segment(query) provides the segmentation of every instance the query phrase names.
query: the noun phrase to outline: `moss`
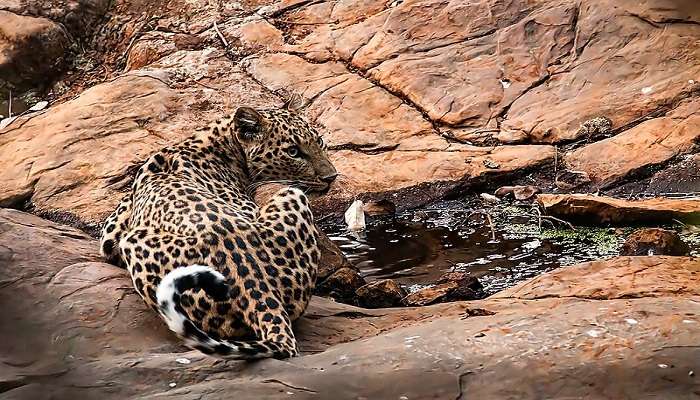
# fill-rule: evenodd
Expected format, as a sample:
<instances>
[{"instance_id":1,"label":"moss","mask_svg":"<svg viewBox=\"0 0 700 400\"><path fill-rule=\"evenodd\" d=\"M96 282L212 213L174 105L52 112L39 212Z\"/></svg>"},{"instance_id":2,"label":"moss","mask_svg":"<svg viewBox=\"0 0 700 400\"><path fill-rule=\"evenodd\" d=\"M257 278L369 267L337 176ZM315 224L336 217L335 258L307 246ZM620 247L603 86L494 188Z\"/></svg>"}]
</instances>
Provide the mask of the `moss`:
<instances>
[{"instance_id":1,"label":"moss","mask_svg":"<svg viewBox=\"0 0 700 400\"><path fill-rule=\"evenodd\" d=\"M624 229L620 231L606 228L588 227L577 227L576 230L566 229L543 229L540 235L540 239L549 240L557 242L578 243L585 243L592 244L595 248L596 252L604 254L612 254L617 253L624 240L628 229Z\"/></svg>"}]
</instances>

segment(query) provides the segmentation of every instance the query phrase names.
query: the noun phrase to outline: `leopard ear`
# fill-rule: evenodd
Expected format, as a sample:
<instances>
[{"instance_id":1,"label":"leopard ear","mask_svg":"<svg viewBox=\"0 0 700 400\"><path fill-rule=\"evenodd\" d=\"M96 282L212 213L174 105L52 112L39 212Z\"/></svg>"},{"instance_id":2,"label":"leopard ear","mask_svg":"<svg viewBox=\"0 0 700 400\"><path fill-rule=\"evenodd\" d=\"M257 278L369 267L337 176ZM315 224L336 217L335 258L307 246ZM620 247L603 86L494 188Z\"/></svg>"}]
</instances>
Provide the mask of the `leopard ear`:
<instances>
[{"instance_id":1,"label":"leopard ear","mask_svg":"<svg viewBox=\"0 0 700 400\"><path fill-rule=\"evenodd\" d=\"M296 93L292 93L284 104L284 109L294 112L298 112L306 105L302 96Z\"/></svg>"},{"instance_id":2,"label":"leopard ear","mask_svg":"<svg viewBox=\"0 0 700 400\"><path fill-rule=\"evenodd\" d=\"M264 124L264 118L260 113L251 107L241 106L236 111L233 119L235 132L239 140L245 142L253 141L262 139Z\"/></svg>"}]
</instances>

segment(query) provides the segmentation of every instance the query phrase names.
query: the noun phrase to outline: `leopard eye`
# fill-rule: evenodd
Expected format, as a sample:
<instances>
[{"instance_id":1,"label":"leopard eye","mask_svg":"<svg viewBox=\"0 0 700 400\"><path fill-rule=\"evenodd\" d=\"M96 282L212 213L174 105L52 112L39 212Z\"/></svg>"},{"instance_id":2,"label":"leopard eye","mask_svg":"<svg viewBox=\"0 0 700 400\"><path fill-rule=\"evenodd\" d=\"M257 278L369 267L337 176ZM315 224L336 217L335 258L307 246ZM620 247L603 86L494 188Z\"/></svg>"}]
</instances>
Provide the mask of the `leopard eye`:
<instances>
[{"instance_id":1,"label":"leopard eye","mask_svg":"<svg viewBox=\"0 0 700 400\"><path fill-rule=\"evenodd\" d=\"M319 136L318 138L318 142L319 146L323 147L324 143L324 142L323 138Z\"/></svg>"},{"instance_id":2,"label":"leopard eye","mask_svg":"<svg viewBox=\"0 0 700 400\"><path fill-rule=\"evenodd\" d=\"M286 149L289 156L295 158L300 156L300 149L296 146L292 146Z\"/></svg>"}]
</instances>

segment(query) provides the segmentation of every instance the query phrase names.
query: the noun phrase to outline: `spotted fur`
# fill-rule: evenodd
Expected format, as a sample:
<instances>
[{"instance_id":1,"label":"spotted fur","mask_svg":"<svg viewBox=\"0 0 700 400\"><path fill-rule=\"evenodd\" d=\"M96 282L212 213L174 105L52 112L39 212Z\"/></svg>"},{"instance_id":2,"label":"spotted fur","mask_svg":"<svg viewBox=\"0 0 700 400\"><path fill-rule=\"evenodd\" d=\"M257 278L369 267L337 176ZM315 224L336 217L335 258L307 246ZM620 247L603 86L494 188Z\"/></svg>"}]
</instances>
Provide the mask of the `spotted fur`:
<instances>
[{"instance_id":1,"label":"spotted fur","mask_svg":"<svg viewBox=\"0 0 700 400\"><path fill-rule=\"evenodd\" d=\"M320 253L318 248L317 235L305 190L326 190L337 174L329 160L321 136L293 111L286 109L263 110L241 107L232 115L216 122L210 129L151 156L137 172L131 192L124 197L103 228L101 243L101 253L111 261L126 266L137 291L149 306L159 312L172 330L184 339L187 345L208 354L231 359L284 358L296 355L298 350L291 323L304 312L314 287ZM256 187L268 181L285 184L265 204L257 205L251 196Z\"/></svg>"}]
</instances>

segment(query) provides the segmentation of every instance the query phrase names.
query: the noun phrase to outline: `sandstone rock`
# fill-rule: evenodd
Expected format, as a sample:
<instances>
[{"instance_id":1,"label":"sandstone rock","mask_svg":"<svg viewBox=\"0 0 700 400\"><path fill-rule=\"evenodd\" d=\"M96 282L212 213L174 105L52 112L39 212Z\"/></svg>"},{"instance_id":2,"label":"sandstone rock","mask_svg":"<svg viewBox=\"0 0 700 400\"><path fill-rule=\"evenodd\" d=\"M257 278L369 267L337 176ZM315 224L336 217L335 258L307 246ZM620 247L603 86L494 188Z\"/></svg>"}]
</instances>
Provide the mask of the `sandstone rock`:
<instances>
[{"instance_id":1,"label":"sandstone rock","mask_svg":"<svg viewBox=\"0 0 700 400\"><path fill-rule=\"evenodd\" d=\"M524 132L531 141L550 143L565 140L575 140L586 133L578 128L583 122L602 115L611 119L613 127L623 127L643 121L648 117L662 115L696 90L698 69L698 53L691 43L700 35L700 27L696 26L689 31L682 25L670 24L664 30L662 39L657 42L660 26L641 17L630 20L626 16L644 14L656 8L649 2L640 8L635 2L596 1L581 5L576 23L576 39L569 55L562 58L560 65L552 64L548 66L549 77L543 84L535 87L513 102L506 119L501 126L502 130ZM684 14L679 20L693 20L693 13L682 12L685 1L664 8L669 15ZM676 57L688 57L690 70L672 61ZM652 136L659 126L649 126L636 130ZM606 59L610 51L615 53L615 60Z\"/></svg>"},{"instance_id":2,"label":"sandstone rock","mask_svg":"<svg viewBox=\"0 0 700 400\"><path fill-rule=\"evenodd\" d=\"M60 26L45 18L18 15L11 12L0 10L0 90L4 91L13 89L17 92L33 88L42 88L65 67L64 62L64 55L70 45L69 37Z\"/></svg>"},{"instance_id":3,"label":"sandstone rock","mask_svg":"<svg viewBox=\"0 0 700 400\"><path fill-rule=\"evenodd\" d=\"M699 296L700 286L697 282L692 283L700 271L700 264L696 258L660 256L652 257L636 257L622 256L607 260L594 261L563 268L540 276L494 295L492 299L515 298L532 300L553 297L572 297L604 300L630 298L678 296Z\"/></svg>"},{"instance_id":4,"label":"sandstone rock","mask_svg":"<svg viewBox=\"0 0 700 400\"><path fill-rule=\"evenodd\" d=\"M407 306L424 306L437 303L467 300L476 300L483 296L483 287L477 279L466 273L458 272L452 272L444 275L432 286L424 288L410 294L402 299L402 303Z\"/></svg>"},{"instance_id":5,"label":"sandstone rock","mask_svg":"<svg viewBox=\"0 0 700 400\"><path fill-rule=\"evenodd\" d=\"M358 273L354 268L348 267L343 267L333 272L324 279L319 276L315 291L318 296L330 297L337 301L348 304L357 304L357 299L356 290L362 287L366 284L365 280Z\"/></svg>"},{"instance_id":6,"label":"sandstone rock","mask_svg":"<svg viewBox=\"0 0 700 400\"><path fill-rule=\"evenodd\" d=\"M86 42L98 23L99 23L111 4L109 0L54 0L50 2L45 2L29 0L7 0L2 3L2 9L19 15L23 15L46 18L60 25L75 38Z\"/></svg>"},{"instance_id":7,"label":"sandstone rock","mask_svg":"<svg viewBox=\"0 0 700 400\"><path fill-rule=\"evenodd\" d=\"M357 289L356 293L359 305L366 308L383 308L399 306L401 304L401 300L406 296L405 290L394 281L390 279L385 279L383 280L375 281L367 284Z\"/></svg>"},{"instance_id":8,"label":"sandstone rock","mask_svg":"<svg viewBox=\"0 0 700 400\"><path fill-rule=\"evenodd\" d=\"M319 269L317 277L317 282L321 282L332 274L341 269L347 268L354 269L343 253L336 244L331 241L325 233L318 229L319 237L319 245L321 254L319 264Z\"/></svg>"},{"instance_id":9,"label":"sandstone rock","mask_svg":"<svg viewBox=\"0 0 700 400\"><path fill-rule=\"evenodd\" d=\"M97 243L80 232L18 211L0 210L0 257L2 261L0 295L4 309L0 317L0 348L5 366L0 381L5 399L79 398L83 399L162 398L192 398L227 399L234 392L242 399L283 399L294 393L294 398L458 398L467 393L484 398L596 397L602 391L638 397L684 398L696 387L688 371L697 369L698 350L696 344L700 329L696 299L699 295L697 259L674 257L625 257L568 267L541 276L488 299L408 309L367 310L313 298L309 310L294 326L304 356L284 361L266 360L254 363L222 362L183 348L178 339L168 333L163 323L139 301L124 270L98 262ZM185 357L191 364L176 362ZM658 368L661 363L673 368Z\"/></svg>"},{"instance_id":10,"label":"sandstone rock","mask_svg":"<svg viewBox=\"0 0 700 400\"><path fill-rule=\"evenodd\" d=\"M578 194L565 195L549 194L541 194L536 197L540 205L547 214L572 220L581 221L588 224L595 223L603 224L608 223L616 224L654 222L668 222L674 219L692 222L700 221L700 199L684 199L656 198L644 200L624 200L601 196Z\"/></svg>"},{"instance_id":11,"label":"sandstone rock","mask_svg":"<svg viewBox=\"0 0 700 400\"><path fill-rule=\"evenodd\" d=\"M648 167L663 163L681 154L691 152L700 137L700 133L695 128L700 122L700 100L683 100L676 108L665 116L646 121L614 137L588 145L565 156L565 161L570 168L586 172L597 186L602 188L607 187L634 173L638 173Z\"/></svg>"},{"instance_id":12,"label":"sandstone rock","mask_svg":"<svg viewBox=\"0 0 700 400\"><path fill-rule=\"evenodd\" d=\"M515 199L521 201L529 200L541 191L538 187L530 185L523 186L504 186L497 189L494 194L499 197L504 197L508 195L512 194Z\"/></svg>"},{"instance_id":13,"label":"sandstone rock","mask_svg":"<svg viewBox=\"0 0 700 400\"><path fill-rule=\"evenodd\" d=\"M149 130L151 123L160 124L177 110L176 95L166 84L152 77L126 76L109 83L92 88L76 99L51 108L48 112L24 121L22 118L0 133L0 151L4 154L0 176L3 192L0 196L0 206L19 206L24 201L31 201L36 207L69 211L88 220L98 221L108 214L118 201L119 193L110 184L126 174L128 167L136 160L145 160L158 146L167 144L168 139Z\"/></svg>"},{"instance_id":14,"label":"sandstone rock","mask_svg":"<svg viewBox=\"0 0 700 400\"><path fill-rule=\"evenodd\" d=\"M637 256L667 255L674 256L687 256L690 252L690 248L680 237L676 232L668 230L656 228L647 228L634 231L626 240L620 251L620 255Z\"/></svg>"},{"instance_id":15,"label":"sandstone rock","mask_svg":"<svg viewBox=\"0 0 700 400\"><path fill-rule=\"evenodd\" d=\"M347 190L357 193L376 193L397 191L404 193L400 207L412 207L411 202L420 197L412 192L423 190L427 191L448 192L463 182L478 181L542 164L553 159L554 149L549 146L501 146L493 148L464 146L455 146L455 151L438 152L432 151L415 151L407 152L397 151L374 154L366 154L345 150L336 151L331 157L337 169L350 178ZM494 160L501 166L496 170L488 169L482 162L487 158ZM429 194L425 200L436 198L440 194ZM384 196L392 201L398 202L391 197Z\"/></svg>"},{"instance_id":16,"label":"sandstone rock","mask_svg":"<svg viewBox=\"0 0 700 400\"><path fill-rule=\"evenodd\" d=\"M56 210L73 215L86 222L99 223L112 211L122 196L122 190L130 184L130 172L157 149L180 141L194 133L195 128L203 128L223 113L230 112L238 105L263 106L272 102L273 95L262 93L260 87L215 52L193 51L180 51L150 66L151 70L135 72L93 87L73 100L51 107L41 114L21 118L0 132L0 152L5 156L0 161L0 207L22 207L27 201L39 210ZM175 79L197 79L205 82L223 68L227 70L226 77L218 81L222 86L218 92L199 85L189 88L173 89L170 85L177 86ZM221 84L228 81L235 81L236 85Z\"/></svg>"}]
</instances>

